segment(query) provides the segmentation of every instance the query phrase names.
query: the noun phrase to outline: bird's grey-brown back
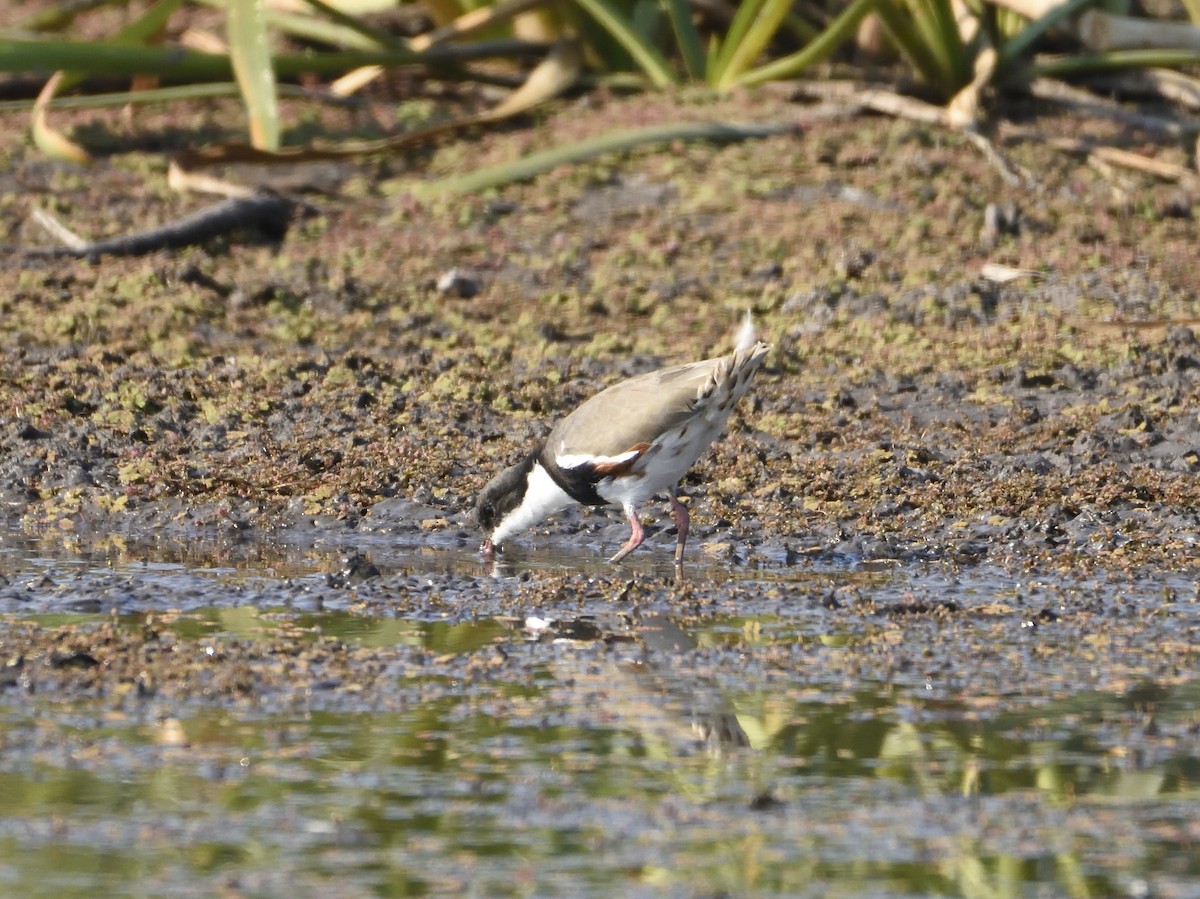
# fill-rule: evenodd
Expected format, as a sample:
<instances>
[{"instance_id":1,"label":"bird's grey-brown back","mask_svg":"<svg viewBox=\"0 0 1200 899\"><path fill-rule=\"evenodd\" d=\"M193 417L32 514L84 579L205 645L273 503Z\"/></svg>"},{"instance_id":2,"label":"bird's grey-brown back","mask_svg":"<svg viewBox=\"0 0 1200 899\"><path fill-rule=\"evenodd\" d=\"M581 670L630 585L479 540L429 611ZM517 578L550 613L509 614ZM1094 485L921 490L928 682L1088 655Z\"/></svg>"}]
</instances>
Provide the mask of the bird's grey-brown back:
<instances>
[{"instance_id":1,"label":"bird's grey-brown back","mask_svg":"<svg viewBox=\"0 0 1200 899\"><path fill-rule=\"evenodd\" d=\"M721 357L650 372L613 385L586 401L554 428L546 442L547 449L557 457L568 457L583 453L595 456L617 456L642 443L651 443L659 434L681 426L696 415L695 399Z\"/></svg>"},{"instance_id":2,"label":"bird's grey-brown back","mask_svg":"<svg viewBox=\"0 0 1200 899\"><path fill-rule=\"evenodd\" d=\"M770 348L767 344L756 342L727 355L655 371L613 385L585 402L554 428L546 442L547 451L559 458L587 453L593 456L618 456L639 445L654 443L661 435L686 426L690 421L703 417L719 426L737 401L744 394ZM721 410L706 408L706 400L720 392Z\"/></svg>"}]
</instances>

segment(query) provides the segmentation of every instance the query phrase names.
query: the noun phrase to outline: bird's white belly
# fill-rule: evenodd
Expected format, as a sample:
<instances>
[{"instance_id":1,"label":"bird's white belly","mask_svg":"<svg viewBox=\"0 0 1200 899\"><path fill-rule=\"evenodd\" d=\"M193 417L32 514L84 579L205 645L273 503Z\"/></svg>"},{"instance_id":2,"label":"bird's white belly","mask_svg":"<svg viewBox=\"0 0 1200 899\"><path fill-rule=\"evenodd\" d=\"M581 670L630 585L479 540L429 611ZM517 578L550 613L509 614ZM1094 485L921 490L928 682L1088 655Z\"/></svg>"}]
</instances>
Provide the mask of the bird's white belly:
<instances>
[{"instance_id":1,"label":"bird's white belly","mask_svg":"<svg viewBox=\"0 0 1200 899\"><path fill-rule=\"evenodd\" d=\"M604 479L596 485L597 493L608 502L618 505L636 505L677 485L699 457L709 447L719 434L723 422L715 423L694 420L681 438L679 430L667 433L633 466L633 476Z\"/></svg>"}]
</instances>

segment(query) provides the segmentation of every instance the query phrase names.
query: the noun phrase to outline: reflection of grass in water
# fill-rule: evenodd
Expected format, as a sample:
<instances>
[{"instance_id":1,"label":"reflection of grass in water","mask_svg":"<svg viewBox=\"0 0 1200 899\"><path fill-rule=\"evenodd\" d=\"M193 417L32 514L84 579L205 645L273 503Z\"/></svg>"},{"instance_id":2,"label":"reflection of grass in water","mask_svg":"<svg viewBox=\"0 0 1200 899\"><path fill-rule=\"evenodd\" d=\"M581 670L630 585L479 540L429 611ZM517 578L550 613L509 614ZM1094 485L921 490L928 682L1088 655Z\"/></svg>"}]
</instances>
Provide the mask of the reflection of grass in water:
<instances>
[{"instance_id":1,"label":"reflection of grass in water","mask_svg":"<svg viewBox=\"0 0 1200 899\"><path fill-rule=\"evenodd\" d=\"M293 578L311 576L331 569L340 554L337 550L320 550L266 540L227 541L214 536L199 535L134 539L115 534L89 535L52 533L35 535L0 533L0 574L18 577L41 572L54 565L75 571L96 570L169 575L174 571L200 576Z\"/></svg>"},{"instance_id":2,"label":"reflection of grass in water","mask_svg":"<svg viewBox=\"0 0 1200 899\"><path fill-rule=\"evenodd\" d=\"M245 607L130 615L116 619L120 652L101 653L87 635L114 623L108 615L39 616L44 628L82 630L78 651L94 653L100 666L60 668L40 683L101 684L107 694L9 690L0 717L10 828L57 817L65 822L70 853L113 844L103 828L150 832L97 861L121 884L148 871L170 883L230 867L253 879L272 867L352 883L454 877L449 860L483 884L509 883L519 863L565 885L581 874L617 894L636 882L681 889L722 883L739 895L825 884L822 895L853 895L879 887L963 895L1016 883L1076 894L1080 858L1099 873L1088 884L1094 894L1109 894L1108 872L1178 863L1182 834L1197 798L1187 735L1200 698L1183 662L1195 652L1159 638L1181 640L1192 617L1159 615L1153 586L1118 579L1047 582L992 569L913 565L844 568L724 569L688 588L685 600L638 570L585 578L573 570L541 577L550 611L590 615L601 632L641 634L638 642L531 643L506 616L461 622L396 618L385 588L366 605L374 614ZM143 698L126 676L121 694L104 671L137 654L142 631L174 634L176 659L197 673L174 699L166 680L173 668L148 669L163 689ZM57 884L52 835L26 842L15 877ZM746 742L715 747L696 734L697 724L744 731ZM1147 645L1179 661L1174 680L1151 677ZM162 739L161 715L173 716L183 740ZM329 848L346 840L362 851L334 857ZM1097 605L1137 611L1147 614L1099 615ZM951 598L960 611L920 610ZM449 603L431 614L472 614ZM35 645L54 651L56 633ZM658 627L657 643L636 627ZM183 847L164 863L167 842ZM1122 845L1118 866L1106 847ZM1039 619L1043 606L1062 617Z\"/></svg>"},{"instance_id":3,"label":"reflection of grass in water","mask_svg":"<svg viewBox=\"0 0 1200 899\"><path fill-rule=\"evenodd\" d=\"M84 628L110 621L132 632L149 626L169 630L182 639L193 640L205 637L233 637L253 641L282 636L313 642L332 637L361 647L415 646L440 654L469 653L510 637L512 633L511 624L487 619L460 623L414 621L396 618L383 619L344 612L295 613L285 609L264 609L252 606L240 606L229 608L214 608L185 612L156 612L121 615L54 613L23 615L0 615L0 621L30 622L44 628Z\"/></svg>"},{"instance_id":4,"label":"reflection of grass in water","mask_svg":"<svg viewBox=\"0 0 1200 899\"><path fill-rule=\"evenodd\" d=\"M1087 854L1097 890L1112 867L1095 854L1146 808L1162 829L1175 813L1144 803L1167 795L1186 799L1187 748L1181 744L1153 770L1117 771L1107 746L1077 738L1100 718L1119 729L1132 711L1122 697L1079 695L1066 706L1041 706L983 723L944 703L915 704L912 695L869 683L841 696L759 683L750 671L732 705L742 723L761 720L766 739L717 759L691 748L686 734L695 706L683 670L622 672L595 644L553 654L552 676L530 681L525 667L430 696L430 681L397 678L393 690L413 697L407 710L352 713L305 709L260 716L253 706L184 708L185 744L157 744L158 723L115 712L99 718L86 702L38 716L37 768L0 775L0 818L33 834L10 857L15 876L60 885L59 853L93 858L119 884L136 877L203 878L232 865L248 877L281 867L304 879L336 874L344 882L413 876L444 877L455 864L483 884L498 884L522 863L565 885L580 874L619 893L634 880L666 887L723 883L735 894L827 883L826 895L850 895L871 884L965 895L968 883L1069 885L1078 859ZM1178 855L1179 847L1148 829L1118 860ZM1198 697L1167 691L1156 701L1182 708L1162 722L1183 727ZM8 766L28 761L14 736L34 723L7 716ZM750 813L746 804L768 790L775 807ZM64 823L58 837L29 823L56 817ZM127 828L142 834L113 848L112 834ZM1045 737L1047 720L1060 721L1063 734ZM994 800L964 807L964 793ZM432 663L431 676L450 670Z\"/></svg>"},{"instance_id":5,"label":"reflection of grass in water","mask_svg":"<svg viewBox=\"0 0 1200 899\"><path fill-rule=\"evenodd\" d=\"M316 546L309 542L292 543L259 537L230 541L207 531L195 535L128 539L116 534L84 538L77 534L0 534L0 575L15 578L37 576L57 568L74 573L115 573L133 576L157 577L165 581L173 577L194 577L231 583L242 583L262 579L278 580L311 578L342 570L345 557L356 552L376 564L382 573L444 573L449 571L474 576L484 571L475 551L418 543L397 542L390 536L367 535L350 540L344 533L345 545ZM320 535L310 535L315 542Z\"/></svg>"}]
</instances>

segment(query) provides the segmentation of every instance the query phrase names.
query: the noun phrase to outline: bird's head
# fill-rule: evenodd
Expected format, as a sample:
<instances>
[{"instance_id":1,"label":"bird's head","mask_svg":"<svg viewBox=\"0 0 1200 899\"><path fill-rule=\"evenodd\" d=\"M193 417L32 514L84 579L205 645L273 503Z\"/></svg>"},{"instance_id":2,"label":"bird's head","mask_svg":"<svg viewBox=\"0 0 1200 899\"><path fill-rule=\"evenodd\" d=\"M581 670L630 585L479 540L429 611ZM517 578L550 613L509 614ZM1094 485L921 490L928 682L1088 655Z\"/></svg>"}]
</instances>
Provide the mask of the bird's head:
<instances>
[{"instance_id":1,"label":"bird's head","mask_svg":"<svg viewBox=\"0 0 1200 899\"><path fill-rule=\"evenodd\" d=\"M531 453L519 462L503 471L490 481L480 494L476 503L475 513L476 521L487 536L481 549L487 557L494 552L493 536L509 515L521 505L527 490L529 474L537 457L537 453Z\"/></svg>"}]
</instances>

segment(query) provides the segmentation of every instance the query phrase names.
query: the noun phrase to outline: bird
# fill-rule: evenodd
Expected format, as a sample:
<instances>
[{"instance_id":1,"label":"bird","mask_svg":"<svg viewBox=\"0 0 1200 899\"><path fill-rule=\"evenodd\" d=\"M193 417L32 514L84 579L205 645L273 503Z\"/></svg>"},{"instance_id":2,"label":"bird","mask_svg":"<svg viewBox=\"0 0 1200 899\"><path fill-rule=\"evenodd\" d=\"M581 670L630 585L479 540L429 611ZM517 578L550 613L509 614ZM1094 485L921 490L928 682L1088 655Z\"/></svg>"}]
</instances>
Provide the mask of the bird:
<instances>
[{"instance_id":1,"label":"bird","mask_svg":"<svg viewBox=\"0 0 1200 899\"><path fill-rule=\"evenodd\" d=\"M680 571L690 522L686 506L679 501L679 481L721 433L734 406L748 390L771 347L757 338L753 322L747 313L730 354L657 370L613 384L582 403L553 428L545 441L489 481L476 502L476 519L486 536L479 550L485 559L494 559L497 548L509 537L574 504L621 506L632 529L628 540L609 561L618 564L644 542L646 534L638 515L639 505L657 494L668 494L676 526L675 567Z\"/></svg>"}]
</instances>

